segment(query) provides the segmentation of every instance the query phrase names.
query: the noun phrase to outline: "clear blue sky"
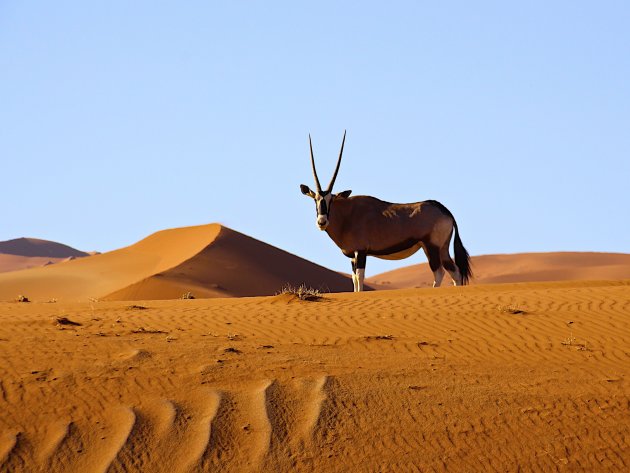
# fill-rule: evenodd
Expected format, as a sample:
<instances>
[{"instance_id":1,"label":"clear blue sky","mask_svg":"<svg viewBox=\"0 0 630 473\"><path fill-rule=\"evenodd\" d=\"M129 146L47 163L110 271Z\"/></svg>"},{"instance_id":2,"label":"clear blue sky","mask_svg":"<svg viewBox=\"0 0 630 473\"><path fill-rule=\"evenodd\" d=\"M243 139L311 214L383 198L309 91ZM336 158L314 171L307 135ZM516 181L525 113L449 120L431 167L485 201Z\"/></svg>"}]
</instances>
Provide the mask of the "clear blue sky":
<instances>
[{"instance_id":1,"label":"clear blue sky","mask_svg":"<svg viewBox=\"0 0 630 473\"><path fill-rule=\"evenodd\" d=\"M630 252L630 3L625 1L437 2L300 2L0 1L0 86L1 240L24 236L56 240L84 250L111 250L132 243L159 229L218 222L336 270L349 271L349 264L329 238L315 227L315 205L298 191L301 182L312 186L307 135L312 132L321 181L329 182L344 129L349 130L337 187L399 203L436 198L455 214L464 243L472 254L567 250ZM368 259L367 275L425 260L422 254L400 262Z\"/></svg>"}]
</instances>

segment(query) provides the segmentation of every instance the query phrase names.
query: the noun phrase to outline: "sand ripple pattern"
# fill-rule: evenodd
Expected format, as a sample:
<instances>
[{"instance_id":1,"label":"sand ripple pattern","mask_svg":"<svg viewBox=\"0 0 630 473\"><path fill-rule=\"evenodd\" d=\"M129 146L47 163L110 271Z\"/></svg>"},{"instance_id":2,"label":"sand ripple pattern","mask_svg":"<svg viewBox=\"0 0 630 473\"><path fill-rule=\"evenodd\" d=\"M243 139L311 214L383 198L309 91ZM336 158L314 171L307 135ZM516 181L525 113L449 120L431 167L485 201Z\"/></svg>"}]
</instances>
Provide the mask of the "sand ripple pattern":
<instances>
[{"instance_id":1,"label":"sand ripple pattern","mask_svg":"<svg viewBox=\"0 0 630 473\"><path fill-rule=\"evenodd\" d=\"M317 302L304 302L287 297L145 302L141 311L118 302L83 304L0 304L0 472L124 472L433 471L630 471L630 283L626 281L506 285L329 295ZM82 325L59 326L53 319L61 315Z\"/></svg>"}]
</instances>

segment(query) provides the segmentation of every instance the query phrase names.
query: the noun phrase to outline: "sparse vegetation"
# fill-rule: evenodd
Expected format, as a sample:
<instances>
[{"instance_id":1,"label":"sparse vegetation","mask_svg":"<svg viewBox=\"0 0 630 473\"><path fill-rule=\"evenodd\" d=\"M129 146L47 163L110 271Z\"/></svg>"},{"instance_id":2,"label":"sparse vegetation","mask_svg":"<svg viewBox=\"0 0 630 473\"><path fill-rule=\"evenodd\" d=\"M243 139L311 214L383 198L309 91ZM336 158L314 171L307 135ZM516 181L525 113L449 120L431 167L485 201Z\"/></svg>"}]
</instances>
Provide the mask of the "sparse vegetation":
<instances>
[{"instance_id":1,"label":"sparse vegetation","mask_svg":"<svg viewBox=\"0 0 630 473\"><path fill-rule=\"evenodd\" d=\"M287 294L296 296L299 300L308 301L315 301L320 299L323 297L322 293L318 290L314 289L303 284L299 286L293 286L288 284L282 288L282 290L277 294Z\"/></svg>"},{"instance_id":2,"label":"sparse vegetation","mask_svg":"<svg viewBox=\"0 0 630 473\"><path fill-rule=\"evenodd\" d=\"M195 296L190 292L185 292L181 297L181 299L185 299L183 300L190 299L195 299Z\"/></svg>"},{"instance_id":3,"label":"sparse vegetation","mask_svg":"<svg viewBox=\"0 0 630 473\"><path fill-rule=\"evenodd\" d=\"M394 336L392 335L377 335L375 336L366 336L365 339L368 340L394 340Z\"/></svg>"},{"instance_id":4,"label":"sparse vegetation","mask_svg":"<svg viewBox=\"0 0 630 473\"><path fill-rule=\"evenodd\" d=\"M572 332L571 332L569 337L565 339L561 342L561 344L568 347L572 347L578 350L579 351L590 351L587 347L585 341L584 343L579 341L573 336Z\"/></svg>"},{"instance_id":5,"label":"sparse vegetation","mask_svg":"<svg viewBox=\"0 0 630 473\"><path fill-rule=\"evenodd\" d=\"M23 295L19 295L16 300L18 302L23 303L27 303L31 301L27 297Z\"/></svg>"},{"instance_id":6,"label":"sparse vegetation","mask_svg":"<svg viewBox=\"0 0 630 473\"><path fill-rule=\"evenodd\" d=\"M509 304L511 305L503 306L500 305L496 307L500 312L507 313L515 315L519 315L526 314L526 310L515 304Z\"/></svg>"},{"instance_id":7,"label":"sparse vegetation","mask_svg":"<svg viewBox=\"0 0 630 473\"><path fill-rule=\"evenodd\" d=\"M140 305L135 305L135 304L126 307L126 310L146 310L147 308L147 307Z\"/></svg>"},{"instance_id":8,"label":"sparse vegetation","mask_svg":"<svg viewBox=\"0 0 630 473\"><path fill-rule=\"evenodd\" d=\"M143 327L138 327L140 328L131 331L131 333L136 334L160 334L169 333L167 332L162 330L154 329L147 329Z\"/></svg>"},{"instance_id":9,"label":"sparse vegetation","mask_svg":"<svg viewBox=\"0 0 630 473\"><path fill-rule=\"evenodd\" d=\"M78 322L70 320L70 319L64 316L58 316L53 319L53 323L57 325L74 326L81 326L82 324Z\"/></svg>"}]
</instances>

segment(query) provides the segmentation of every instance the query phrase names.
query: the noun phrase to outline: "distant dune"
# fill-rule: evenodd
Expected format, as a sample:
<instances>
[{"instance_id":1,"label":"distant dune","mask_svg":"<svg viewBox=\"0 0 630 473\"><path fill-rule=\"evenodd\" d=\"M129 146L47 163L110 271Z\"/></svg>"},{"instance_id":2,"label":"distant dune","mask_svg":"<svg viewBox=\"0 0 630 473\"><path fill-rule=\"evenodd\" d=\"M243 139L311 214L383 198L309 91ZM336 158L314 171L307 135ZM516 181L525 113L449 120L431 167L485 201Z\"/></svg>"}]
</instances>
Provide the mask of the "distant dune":
<instances>
[{"instance_id":1,"label":"distant dune","mask_svg":"<svg viewBox=\"0 0 630 473\"><path fill-rule=\"evenodd\" d=\"M349 278L218 224L205 225L160 231L131 246L110 252L51 266L4 274L0 274L0 300L10 300L21 294L36 300L61 299L81 301L91 298L116 300L172 299L190 291L195 297L255 296L274 294L287 284L298 285L302 283L325 291L336 292L345 291L353 287Z\"/></svg>"},{"instance_id":2,"label":"distant dune","mask_svg":"<svg viewBox=\"0 0 630 473\"><path fill-rule=\"evenodd\" d=\"M512 283L517 282L584 280L609 280L630 278L630 254L585 252L552 252L550 253L530 253L476 256L472 258L474 277L470 284ZM427 287L433 284L433 275L427 263L410 266L379 274L366 279L368 283L379 289L389 289ZM443 285L451 284L450 278L446 275Z\"/></svg>"},{"instance_id":3,"label":"distant dune","mask_svg":"<svg viewBox=\"0 0 630 473\"><path fill-rule=\"evenodd\" d=\"M19 238L16 239L0 242L0 253L5 254L34 257L63 258L88 256L88 253L77 250L69 246L59 243L51 241L32 238Z\"/></svg>"},{"instance_id":4,"label":"distant dune","mask_svg":"<svg viewBox=\"0 0 630 473\"><path fill-rule=\"evenodd\" d=\"M64 261L71 259L89 256L91 253L86 253L66 245L51 241L32 238L19 238L6 241L0 242L0 273L14 271L43 266Z\"/></svg>"}]
</instances>

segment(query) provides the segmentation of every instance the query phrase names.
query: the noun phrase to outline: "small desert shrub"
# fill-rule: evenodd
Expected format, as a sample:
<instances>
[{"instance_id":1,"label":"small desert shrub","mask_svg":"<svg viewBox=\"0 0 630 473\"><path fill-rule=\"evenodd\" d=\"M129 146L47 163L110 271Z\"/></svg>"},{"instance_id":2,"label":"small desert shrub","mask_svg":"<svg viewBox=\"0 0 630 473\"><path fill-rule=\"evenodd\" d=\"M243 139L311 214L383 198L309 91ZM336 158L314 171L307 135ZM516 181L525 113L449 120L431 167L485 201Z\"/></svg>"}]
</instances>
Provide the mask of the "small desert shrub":
<instances>
[{"instance_id":1,"label":"small desert shrub","mask_svg":"<svg viewBox=\"0 0 630 473\"><path fill-rule=\"evenodd\" d=\"M140 305L135 305L135 304L126 307L126 310L146 310L147 308L147 307Z\"/></svg>"},{"instance_id":2,"label":"small desert shrub","mask_svg":"<svg viewBox=\"0 0 630 473\"><path fill-rule=\"evenodd\" d=\"M306 301L313 301L318 300L322 298L322 293L318 290L314 289L303 284L299 286L293 286L287 283L278 294L288 294L296 296L298 299Z\"/></svg>"},{"instance_id":3,"label":"small desert shrub","mask_svg":"<svg viewBox=\"0 0 630 473\"><path fill-rule=\"evenodd\" d=\"M190 292L186 292L188 293L184 293L181 297L181 299L195 299L195 296Z\"/></svg>"},{"instance_id":4,"label":"small desert shrub","mask_svg":"<svg viewBox=\"0 0 630 473\"><path fill-rule=\"evenodd\" d=\"M27 297L23 295L19 295L16 300L18 302L27 303L31 301Z\"/></svg>"},{"instance_id":5,"label":"small desert shrub","mask_svg":"<svg viewBox=\"0 0 630 473\"><path fill-rule=\"evenodd\" d=\"M82 324L78 322L71 320L67 317L63 316L58 316L53 319L53 323L57 325L77 326L81 326Z\"/></svg>"},{"instance_id":6,"label":"small desert shrub","mask_svg":"<svg viewBox=\"0 0 630 473\"><path fill-rule=\"evenodd\" d=\"M395 337L392 335L377 335L375 336L366 336L365 339L368 340L394 340Z\"/></svg>"},{"instance_id":7,"label":"small desert shrub","mask_svg":"<svg viewBox=\"0 0 630 473\"><path fill-rule=\"evenodd\" d=\"M502 306L500 305L496 307L500 312L507 313L515 315L523 314L527 314L525 310L519 306L514 304L510 304L512 305Z\"/></svg>"}]
</instances>

